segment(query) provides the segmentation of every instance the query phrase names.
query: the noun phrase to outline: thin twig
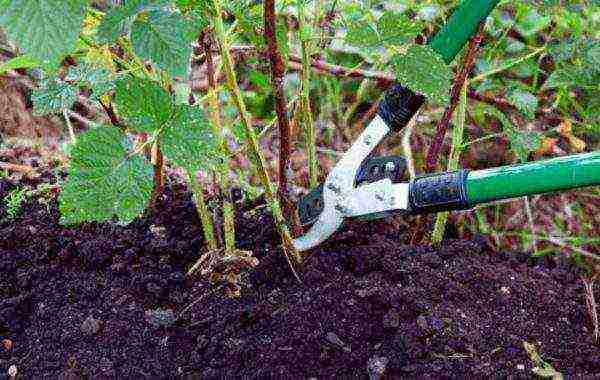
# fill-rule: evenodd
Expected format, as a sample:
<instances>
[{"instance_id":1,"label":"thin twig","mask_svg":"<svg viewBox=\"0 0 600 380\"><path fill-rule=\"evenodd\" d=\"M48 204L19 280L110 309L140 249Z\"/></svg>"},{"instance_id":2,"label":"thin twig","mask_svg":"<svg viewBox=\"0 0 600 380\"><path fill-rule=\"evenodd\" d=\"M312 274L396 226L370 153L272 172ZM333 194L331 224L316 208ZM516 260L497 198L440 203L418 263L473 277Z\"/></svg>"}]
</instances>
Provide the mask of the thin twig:
<instances>
[{"instance_id":1,"label":"thin twig","mask_svg":"<svg viewBox=\"0 0 600 380\"><path fill-rule=\"evenodd\" d=\"M436 128L436 133L432 143L429 148L426 160L426 171L430 172L434 171L437 165L444 139L453 114L458 104L461 91L469 74L472 70L475 62L475 57L477 49L483 38L484 32L484 23L481 23L475 36L470 40L461 65L461 69L455 80L451 90L450 102Z\"/></svg>"},{"instance_id":2,"label":"thin twig","mask_svg":"<svg viewBox=\"0 0 600 380\"><path fill-rule=\"evenodd\" d=\"M474 82L481 81L489 76L494 75L511 68L524 61L546 50L546 46L543 46L524 56L514 60L510 61L506 64L499 67L478 75L474 77L471 81Z\"/></svg>"},{"instance_id":3,"label":"thin twig","mask_svg":"<svg viewBox=\"0 0 600 380\"><path fill-rule=\"evenodd\" d=\"M537 235L532 236L539 240L544 240L561 247L570 249L575 252L583 256L596 260L600 261L600 256L597 255L585 250L575 246L566 243L558 237L554 236L550 236L546 237Z\"/></svg>"},{"instance_id":4,"label":"thin twig","mask_svg":"<svg viewBox=\"0 0 600 380\"><path fill-rule=\"evenodd\" d=\"M67 115L71 118L88 127L93 123L93 121L81 115L80 114L70 110L66 110Z\"/></svg>"},{"instance_id":5,"label":"thin twig","mask_svg":"<svg viewBox=\"0 0 600 380\"><path fill-rule=\"evenodd\" d=\"M533 235L532 245L534 252L538 252L538 243L537 238L535 238L537 231L534 221L533 214L531 206L531 203L529 199L529 196L524 196L523 198L525 207L528 226L530 230Z\"/></svg>"},{"instance_id":6,"label":"thin twig","mask_svg":"<svg viewBox=\"0 0 600 380\"><path fill-rule=\"evenodd\" d=\"M69 113L68 115L68 110L64 109L63 108L62 114L68 129L69 134L71 142L73 145L76 141L76 137L73 126L70 120Z\"/></svg>"},{"instance_id":7,"label":"thin twig","mask_svg":"<svg viewBox=\"0 0 600 380\"><path fill-rule=\"evenodd\" d=\"M416 122L418 111L409 122L403 134L402 139L402 144L403 154L406 160L409 177L412 181L416 176L416 172L411 143L411 139Z\"/></svg>"},{"instance_id":8,"label":"thin twig","mask_svg":"<svg viewBox=\"0 0 600 380\"><path fill-rule=\"evenodd\" d=\"M593 327L593 333L594 339L597 343L600 338L600 327L598 315L597 310L597 306L594 294L594 287L595 283L594 279L589 279L581 278L584 286L584 292L586 304L592 323Z\"/></svg>"},{"instance_id":9,"label":"thin twig","mask_svg":"<svg viewBox=\"0 0 600 380\"><path fill-rule=\"evenodd\" d=\"M392 85L395 81L395 77L391 74L379 71L367 70L356 68L348 68L343 66L331 64L320 60L312 60L311 63L312 68L319 72L340 78L353 78L357 79L366 78L377 80L383 85ZM291 62L301 63L302 61L301 57L290 53L289 58Z\"/></svg>"},{"instance_id":10,"label":"thin twig","mask_svg":"<svg viewBox=\"0 0 600 380\"><path fill-rule=\"evenodd\" d=\"M0 169L14 172L25 173L36 173L36 171L33 167L26 165L11 164L11 163L0 162Z\"/></svg>"},{"instance_id":11,"label":"thin twig","mask_svg":"<svg viewBox=\"0 0 600 380\"><path fill-rule=\"evenodd\" d=\"M99 101L100 104L103 109L108 117L112 125L119 128L119 129L124 130L125 128L116 114L112 105L113 104L108 104L108 105L101 101Z\"/></svg>"}]
</instances>

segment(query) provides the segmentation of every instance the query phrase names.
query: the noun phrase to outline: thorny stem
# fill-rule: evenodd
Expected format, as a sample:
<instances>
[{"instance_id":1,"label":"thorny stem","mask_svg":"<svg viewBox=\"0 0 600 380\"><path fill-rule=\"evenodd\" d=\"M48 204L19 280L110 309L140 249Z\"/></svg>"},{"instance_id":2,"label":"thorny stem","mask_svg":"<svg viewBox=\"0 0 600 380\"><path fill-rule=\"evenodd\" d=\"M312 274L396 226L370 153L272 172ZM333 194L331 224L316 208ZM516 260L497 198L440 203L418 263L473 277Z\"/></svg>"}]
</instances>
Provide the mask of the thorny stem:
<instances>
[{"instance_id":1,"label":"thorny stem","mask_svg":"<svg viewBox=\"0 0 600 380\"><path fill-rule=\"evenodd\" d=\"M597 306L595 298L594 293L595 278L588 279L582 278L583 283L584 287L584 293L587 307L593 327L593 332L594 339L597 343L600 338L600 325L597 310Z\"/></svg>"},{"instance_id":2,"label":"thorny stem","mask_svg":"<svg viewBox=\"0 0 600 380\"><path fill-rule=\"evenodd\" d=\"M321 28L320 28L324 7L324 0L315 0L314 5L314 12L313 29L316 33L320 29L321 29L321 33L317 39L317 46L324 49L323 42L325 39L325 28Z\"/></svg>"},{"instance_id":3,"label":"thorny stem","mask_svg":"<svg viewBox=\"0 0 600 380\"><path fill-rule=\"evenodd\" d=\"M474 37L470 40L463 59L460 72L455 79L452 89L451 88L450 102L436 128L436 134L432 143L429 148L426 160L426 172L433 172L438 162L445 135L451 120L453 114L459 101L460 94L466 81L467 77L472 70L475 62L475 56L477 49L483 38L484 32L484 27L485 23L480 23L478 31Z\"/></svg>"},{"instance_id":4,"label":"thorny stem","mask_svg":"<svg viewBox=\"0 0 600 380\"><path fill-rule=\"evenodd\" d=\"M223 152L226 153L228 149L225 139L223 137L223 129L219 110L218 93L218 87L215 78L215 72L212 53L210 37L204 33L201 37L206 57L206 63L208 82L209 85L207 97L214 134L220 140L219 144ZM223 231L225 247L227 251L233 251L235 248L235 233L234 212L229 185L229 165L226 159L217 169L217 173L220 189L221 187L223 202Z\"/></svg>"},{"instance_id":5,"label":"thorny stem","mask_svg":"<svg viewBox=\"0 0 600 380\"><path fill-rule=\"evenodd\" d=\"M218 249L216 238L215 239L214 227L212 217L204 196L202 187L199 183L194 173L187 172L188 182L192 190L198 214L201 220L204 236L210 251L214 251Z\"/></svg>"},{"instance_id":6,"label":"thorny stem","mask_svg":"<svg viewBox=\"0 0 600 380\"><path fill-rule=\"evenodd\" d=\"M310 26L307 24L304 0L297 0L298 19L298 23L301 51L301 64L302 64L300 76L300 110L305 131L308 156L309 178L309 184L311 188L318 186L318 170L316 150L316 132L311 110L310 99L310 78L311 70L310 47Z\"/></svg>"},{"instance_id":7,"label":"thorny stem","mask_svg":"<svg viewBox=\"0 0 600 380\"><path fill-rule=\"evenodd\" d=\"M457 122L453 130L451 150L447 170L451 171L459 169L459 163L462 146L466 115L467 97L467 92L468 82L465 81L460 93L460 102L458 106ZM449 213L447 212L442 212L437 214L433 232L432 235L432 241L434 244L438 244L442 241L444 234Z\"/></svg>"},{"instance_id":8,"label":"thorny stem","mask_svg":"<svg viewBox=\"0 0 600 380\"><path fill-rule=\"evenodd\" d=\"M455 80L451 90L450 101L436 129L436 134L426 157L426 172L430 172L434 170L437 163L445 135L451 120L453 114L458 104L460 95L465 84L468 75L473 68L476 50L483 37L484 23L480 23L478 31L474 37L470 40L462 62L460 71ZM425 226L429 218L427 215L420 215L417 219L415 226L414 233L411 239L411 244L419 244L423 239L425 232ZM436 232L434 227L434 234L439 234L439 231ZM435 238L440 240L442 239L436 236Z\"/></svg>"},{"instance_id":9,"label":"thorny stem","mask_svg":"<svg viewBox=\"0 0 600 380\"><path fill-rule=\"evenodd\" d=\"M152 196L152 204L155 204L158 198L163 190L165 181L164 176L164 158L162 153L160 149L160 144L157 138L152 145L152 149L151 160L154 167L154 188Z\"/></svg>"},{"instance_id":10,"label":"thorny stem","mask_svg":"<svg viewBox=\"0 0 600 380\"><path fill-rule=\"evenodd\" d=\"M290 195L290 190L292 170L291 165L291 127L288 117L286 97L284 91L284 80L285 68L283 59L280 53L276 33L276 25L275 0L265 0L264 5L264 33L267 43L267 52L270 62L272 87L275 97L275 109L277 116L280 137L279 156L279 198L283 208L284 214L289 220L293 221L294 208L291 202ZM300 231L299 223L292 222L292 227L294 231Z\"/></svg>"},{"instance_id":11,"label":"thorny stem","mask_svg":"<svg viewBox=\"0 0 600 380\"><path fill-rule=\"evenodd\" d=\"M293 260L298 264L302 262L302 258L299 252L295 249L291 235L285 223L284 217L267 171L265 163L260 151L257 138L252 125L250 116L247 110L240 90L237 83L237 78L234 69L234 63L230 53L224 25L221 16L222 12L220 0L213 0L214 14L212 17L212 22L215 31L215 35L222 57L223 65L227 78L227 86L240 115L245 132L248 148L250 158L261 181L264 188L266 198L274 218L277 227L282 240L284 253L292 270L298 281L300 281L298 276L294 268Z\"/></svg>"},{"instance_id":12,"label":"thorny stem","mask_svg":"<svg viewBox=\"0 0 600 380\"><path fill-rule=\"evenodd\" d=\"M369 80L365 78L361 82L359 87L356 93L356 97L354 101L348 108L343 117L343 128L345 129L349 128L351 118L354 114L358 108L362 101L369 84Z\"/></svg>"}]
</instances>

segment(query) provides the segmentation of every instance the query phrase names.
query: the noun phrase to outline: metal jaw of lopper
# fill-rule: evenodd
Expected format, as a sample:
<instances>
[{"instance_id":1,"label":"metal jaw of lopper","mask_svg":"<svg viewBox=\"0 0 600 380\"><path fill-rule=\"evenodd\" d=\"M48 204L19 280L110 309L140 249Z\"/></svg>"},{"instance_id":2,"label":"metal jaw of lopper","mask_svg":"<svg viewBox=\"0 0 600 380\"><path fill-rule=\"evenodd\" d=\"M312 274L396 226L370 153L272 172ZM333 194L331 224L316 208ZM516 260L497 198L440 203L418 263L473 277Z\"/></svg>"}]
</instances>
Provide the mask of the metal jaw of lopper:
<instances>
[{"instance_id":1,"label":"metal jaw of lopper","mask_svg":"<svg viewBox=\"0 0 600 380\"><path fill-rule=\"evenodd\" d=\"M300 251L311 249L324 241L340 228L346 218L381 213L394 210L409 208L409 183L394 183L388 178L360 186L355 186L355 179L362 165L379 143L393 131L398 132L407 124L424 102L423 97L401 86L395 86L386 93L380 105L378 114L353 144L331 171L327 177L322 190L322 212L307 233L294 240L294 247Z\"/></svg>"},{"instance_id":2,"label":"metal jaw of lopper","mask_svg":"<svg viewBox=\"0 0 600 380\"><path fill-rule=\"evenodd\" d=\"M372 214L388 211L408 208L409 190L409 183L392 183L391 179L386 179L356 187L355 178L362 163L371 153L376 146L389 134L390 129L381 117L377 116L363 132L329 174L323 187L323 210L316 221L306 234L294 240L294 246L300 251L308 250L320 244L340 228L346 218Z\"/></svg>"}]
</instances>

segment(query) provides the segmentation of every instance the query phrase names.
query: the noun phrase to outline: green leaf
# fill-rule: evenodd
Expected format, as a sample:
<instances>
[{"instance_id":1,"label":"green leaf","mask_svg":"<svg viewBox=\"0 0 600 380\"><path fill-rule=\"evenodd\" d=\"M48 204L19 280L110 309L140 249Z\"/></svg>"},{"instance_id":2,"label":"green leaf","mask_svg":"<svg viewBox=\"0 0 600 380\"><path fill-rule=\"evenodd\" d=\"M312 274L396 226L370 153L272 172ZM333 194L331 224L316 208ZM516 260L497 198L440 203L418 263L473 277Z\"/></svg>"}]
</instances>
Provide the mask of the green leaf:
<instances>
[{"instance_id":1,"label":"green leaf","mask_svg":"<svg viewBox=\"0 0 600 380\"><path fill-rule=\"evenodd\" d=\"M115 84L112 73L108 69L101 67L97 67L88 62L86 62L77 66L71 66L65 79L65 80L74 82L79 86L88 88L92 90L92 96L94 99L98 99L105 94L115 89Z\"/></svg>"},{"instance_id":2,"label":"green leaf","mask_svg":"<svg viewBox=\"0 0 600 380\"><path fill-rule=\"evenodd\" d=\"M51 62L58 61L73 50L77 39L82 28L85 12L87 5L87 0L72 0L68 1L56 0L5 0L0 7L0 23L5 29L9 39L15 42L23 51L34 59L44 62Z\"/></svg>"},{"instance_id":3,"label":"green leaf","mask_svg":"<svg viewBox=\"0 0 600 380\"><path fill-rule=\"evenodd\" d=\"M164 70L173 76L177 76L182 78L186 78L188 73L189 61L191 53L191 43L195 37L191 34L190 22L179 13L173 13L161 10L149 11L148 17L138 17L133 25L131 35L132 42L135 53L142 58L153 61L158 67Z\"/></svg>"},{"instance_id":4,"label":"green leaf","mask_svg":"<svg viewBox=\"0 0 600 380\"><path fill-rule=\"evenodd\" d=\"M205 116L201 108L187 105L180 105L177 110L169 126L164 129L161 140L161 149L164 155L172 164L183 168L190 173L194 173L200 169L206 169L213 168L221 157L218 153L217 146L217 140L212 132L212 128L208 120Z\"/></svg>"},{"instance_id":5,"label":"green leaf","mask_svg":"<svg viewBox=\"0 0 600 380\"><path fill-rule=\"evenodd\" d=\"M510 140L511 148L515 153L521 162L526 162L528 159L530 153L536 150L540 147L541 141L541 137L540 133L533 131L520 131L515 128L510 128L506 130L506 134L509 140Z\"/></svg>"},{"instance_id":6,"label":"green leaf","mask_svg":"<svg viewBox=\"0 0 600 380\"><path fill-rule=\"evenodd\" d=\"M347 30L345 39L348 44L359 47L369 47L374 46L379 44L380 40L378 33L375 27L371 24L365 21L352 21L347 26Z\"/></svg>"},{"instance_id":7,"label":"green leaf","mask_svg":"<svg viewBox=\"0 0 600 380\"><path fill-rule=\"evenodd\" d=\"M453 76L451 68L445 64L443 58L429 47L424 45L413 45L408 48L406 52L398 54L392 58L391 63L394 68L396 76L399 82L414 91L422 94L431 100L442 104L447 102Z\"/></svg>"},{"instance_id":8,"label":"green leaf","mask_svg":"<svg viewBox=\"0 0 600 380\"><path fill-rule=\"evenodd\" d=\"M586 88L588 87L598 89L598 80L599 75L595 74L593 71L586 68L568 67L569 68L557 69L548 77L543 86L545 89L562 87L566 88L579 87Z\"/></svg>"},{"instance_id":9,"label":"green leaf","mask_svg":"<svg viewBox=\"0 0 600 380\"><path fill-rule=\"evenodd\" d=\"M401 45L410 42L419 34L422 29L422 23L410 20L406 15L399 13L391 12L387 11L378 19L377 27L382 43Z\"/></svg>"},{"instance_id":10,"label":"green leaf","mask_svg":"<svg viewBox=\"0 0 600 380\"><path fill-rule=\"evenodd\" d=\"M60 111L71 108L77 99L77 94L78 92L76 87L57 78L43 79L39 88L33 91L31 96L33 104L33 110L35 115L44 115Z\"/></svg>"},{"instance_id":11,"label":"green leaf","mask_svg":"<svg viewBox=\"0 0 600 380\"><path fill-rule=\"evenodd\" d=\"M522 113L530 119L532 119L535 117L535 113L538 107L538 101L537 97L530 92L518 89L514 89L509 92L508 97L509 102L516 106Z\"/></svg>"},{"instance_id":12,"label":"green leaf","mask_svg":"<svg viewBox=\"0 0 600 380\"><path fill-rule=\"evenodd\" d=\"M173 112L173 102L170 94L159 85L152 81L135 77L131 77L117 83L115 95L115 102L116 108L119 114L134 131L139 132L153 132L162 126L170 119Z\"/></svg>"},{"instance_id":13,"label":"green leaf","mask_svg":"<svg viewBox=\"0 0 600 380\"><path fill-rule=\"evenodd\" d=\"M585 62L587 67L591 70L596 72L600 72L600 42L594 42L587 50L585 56Z\"/></svg>"},{"instance_id":14,"label":"green leaf","mask_svg":"<svg viewBox=\"0 0 600 380\"><path fill-rule=\"evenodd\" d=\"M259 71L255 70L251 70L249 74L249 79L252 84L259 87L262 91L266 91L270 89L270 81L269 76Z\"/></svg>"},{"instance_id":15,"label":"green leaf","mask_svg":"<svg viewBox=\"0 0 600 380\"><path fill-rule=\"evenodd\" d=\"M61 223L69 225L86 221L106 221L116 215L121 222L128 223L141 214L149 201L153 188L153 170L152 165L140 156L129 156L125 136L117 127L100 125L94 126L86 132L78 136L77 142L72 148L68 180L62 189L59 200L59 206L61 213Z\"/></svg>"},{"instance_id":16,"label":"green leaf","mask_svg":"<svg viewBox=\"0 0 600 380\"><path fill-rule=\"evenodd\" d=\"M531 37L536 33L546 28L550 24L552 20L551 16L541 16L532 6L527 13L518 21L517 25L517 29L523 36L527 37Z\"/></svg>"},{"instance_id":17,"label":"green leaf","mask_svg":"<svg viewBox=\"0 0 600 380\"><path fill-rule=\"evenodd\" d=\"M570 71L565 69L559 69L554 71L553 71L544 83L543 88L547 89L561 87L568 87L571 85L574 78Z\"/></svg>"},{"instance_id":18,"label":"green leaf","mask_svg":"<svg viewBox=\"0 0 600 380\"><path fill-rule=\"evenodd\" d=\"M114 6L107 12L98 28L98 38L101 43L111 43L117 40L119 36L128 34L130 30L134 17L140 12L146 10L159 8L168 5L168 1L164 0L128 0L123 2L123 5Z\"/></svg>"},{"instance_id":19,"label":"green leaf","mask_svg":"<svg viewBox=\"0 0 600 380\"><path fill-rule=\"evenodd\" d=\"M0 75L1 75L8 71L23 68L32 68L40 66L41 62L38 60L33 58L29 55L21 55L8 60L4 62L0 63Z\"/></svg>"}]
</instances>

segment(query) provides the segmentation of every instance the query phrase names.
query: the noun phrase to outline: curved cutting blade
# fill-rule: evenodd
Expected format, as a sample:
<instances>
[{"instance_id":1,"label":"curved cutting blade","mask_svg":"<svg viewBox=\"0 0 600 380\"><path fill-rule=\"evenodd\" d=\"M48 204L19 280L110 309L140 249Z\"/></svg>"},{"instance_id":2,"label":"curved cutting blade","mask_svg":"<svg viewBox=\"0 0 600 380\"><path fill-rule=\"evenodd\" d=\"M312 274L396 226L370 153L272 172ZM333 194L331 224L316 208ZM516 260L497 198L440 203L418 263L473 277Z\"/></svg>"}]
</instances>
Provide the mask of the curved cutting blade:
<instances>
[{"instance_id":1,"label":"curved cutting blade","mask_svg":"<svg viewBox=\"0 0 600 380\"><path fill-rule=\"evenodd\" d=\"M362 163L385 136L389 133L390 129L378 115L362 133L331 171L325 182L323 190L323 210L317 220L306 234L294 240L294 245L300 252L309 249L321 243L334 233L342 224L345 216L349 210L348 206L355 189L355 177Z\"/></svg>"}]
</instances>

